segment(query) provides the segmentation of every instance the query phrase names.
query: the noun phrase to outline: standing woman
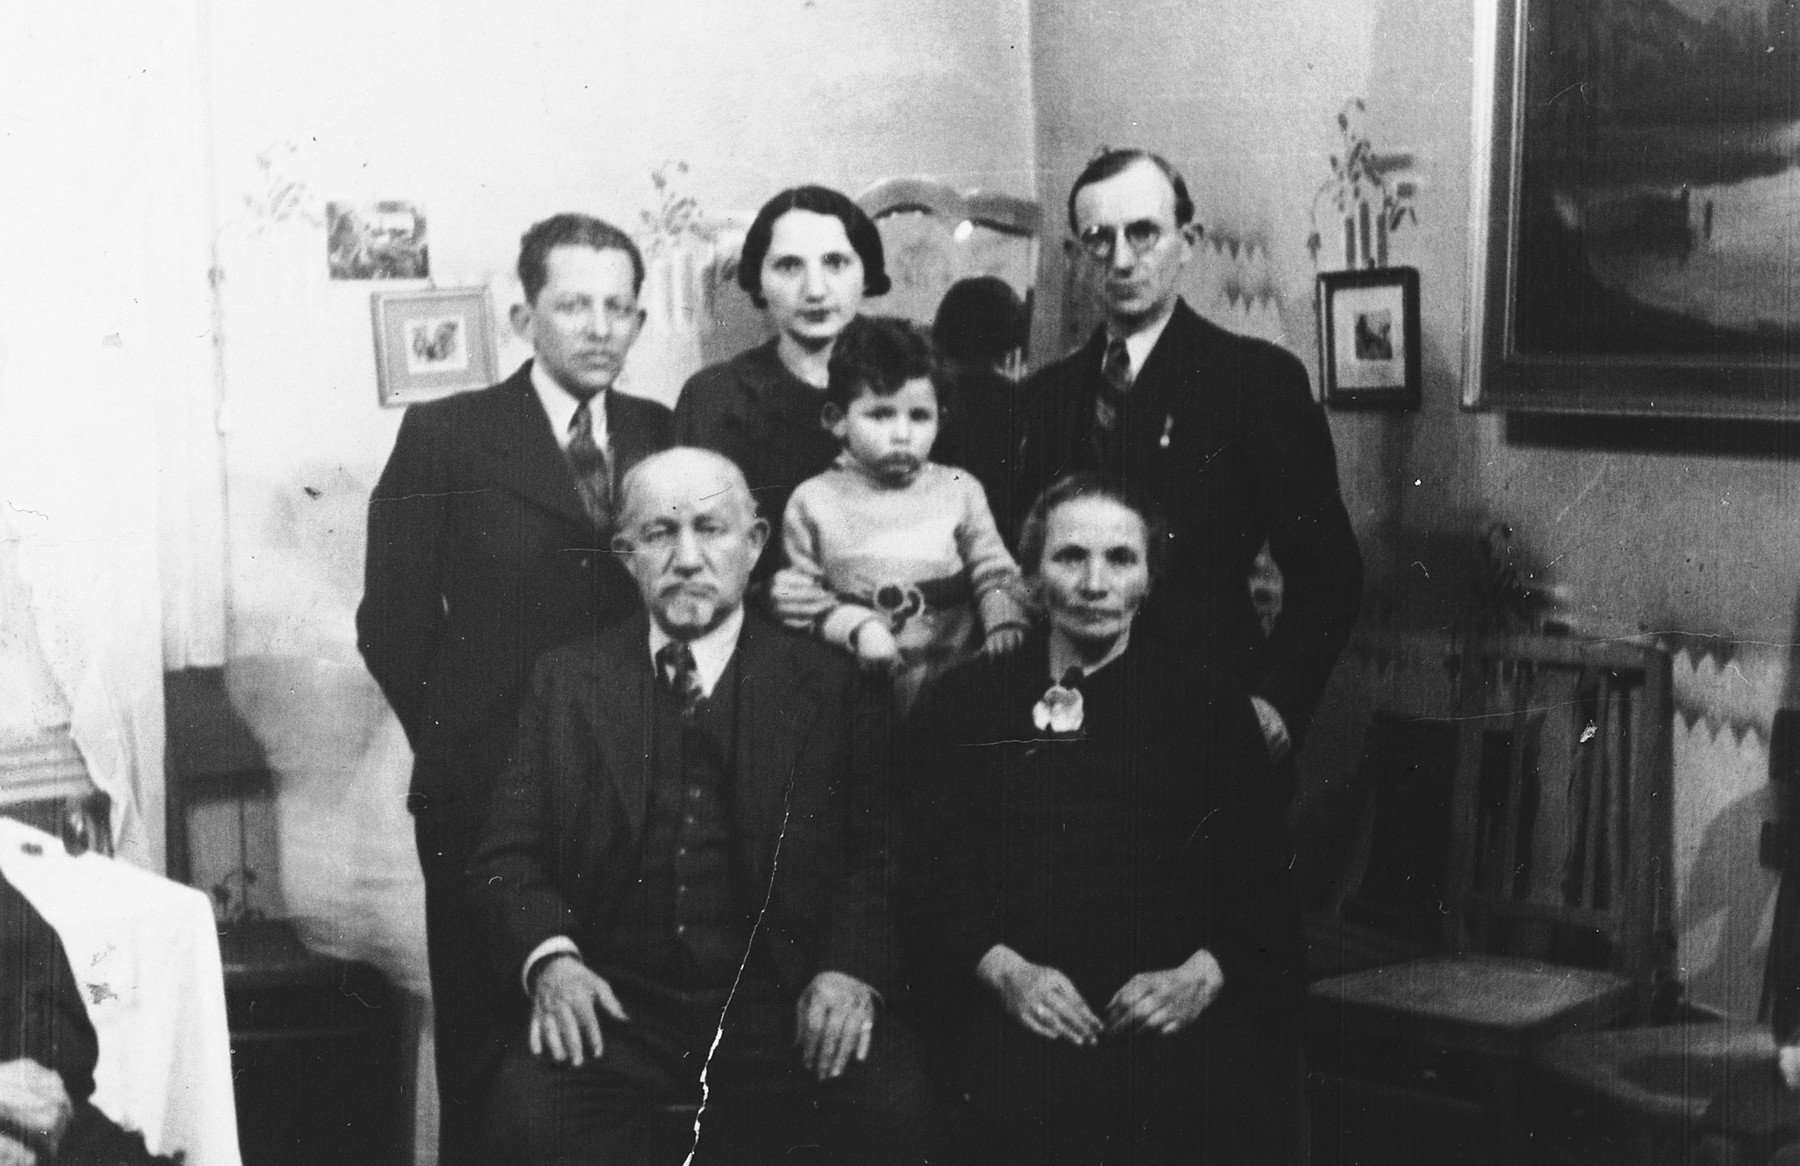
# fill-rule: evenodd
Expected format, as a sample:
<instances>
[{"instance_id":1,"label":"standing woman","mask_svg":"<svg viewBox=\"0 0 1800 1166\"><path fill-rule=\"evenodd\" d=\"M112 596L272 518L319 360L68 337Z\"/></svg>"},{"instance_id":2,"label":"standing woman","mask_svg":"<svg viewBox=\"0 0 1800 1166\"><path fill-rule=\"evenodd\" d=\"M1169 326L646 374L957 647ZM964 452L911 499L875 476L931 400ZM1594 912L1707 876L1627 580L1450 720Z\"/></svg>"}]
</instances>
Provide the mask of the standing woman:
<instances>
[{"instance_id":1,"label":"standing woman","mask_svg":"<svg viewBox=\"0 0 1800 1166\"><path fill-rule=\"evenodd\" d=\"M795 486L829 467L839 452L838 442L820 422L828 363L838 336L860 310L865 296L881 296L889 290L881 240L875 224L849 196L822 186L808 185L783 190L761 208L745 236L737 282L769 317L777 333L772 340L696 373L683 388L675 410L675 443L706 447L724 454L741 467L762 515L777 525ZM755 577L766 578L779 562L766 548ZM774 530L767 547L781 546L780 531Z\"/></svg>"},{"instance_id":2,"label":"standing woman","mask_svg":"<svg viewBox=\"0 0 1800 1166\"><path fill-rule=\"evenodd\" d=\"M953 1095L973 1096L963 1134L970 1162L1269 1166L1304 1161L1305 1126L1295 1010L1303 980L1299 920L1281 861L1276 811L1268 794L1268 757L1247 692L1221 670L1208 672L1131 633L1159 565L1162 525L1126 496L1089 475L1053 484L1034 504L1021 532L1020 560L1048 621L1013 655L973 661L942 678L909 727L913 810L902 869L921 1010L944 1035Z\"/></svg>"}]
</instances>

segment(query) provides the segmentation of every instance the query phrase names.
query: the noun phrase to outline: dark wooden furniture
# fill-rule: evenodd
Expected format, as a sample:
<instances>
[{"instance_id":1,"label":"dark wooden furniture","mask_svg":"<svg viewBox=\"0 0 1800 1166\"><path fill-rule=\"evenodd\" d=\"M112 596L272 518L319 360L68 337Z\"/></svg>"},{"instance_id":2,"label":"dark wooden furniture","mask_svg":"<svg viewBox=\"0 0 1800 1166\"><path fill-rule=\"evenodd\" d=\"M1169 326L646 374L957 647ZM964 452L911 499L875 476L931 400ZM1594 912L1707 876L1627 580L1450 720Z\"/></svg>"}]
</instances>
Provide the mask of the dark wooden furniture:
<instances>
[{"instance_id":1,"label":"dark wooden furniture","mask_svg":"<svg viewBox=\"0 0 1800 1166\"><path fill-rule=\"evenodd\" d=\"M1533 1051L1539 1077L1535 1111L1543 1117L1539 1129L1542 1160L1568 1166L1686 1166L1700 1120L1717 1097L1753 1066L1760 1066L1772 1081L1777 1072L1775 1046L1764 1025L1700 1020L1690 1023L1562 1034Z\"/></svg>"},{"instance_id":2,"label":"dark wooden furniture","mask_svg":"<svg viewBox=\"0 0 1800 1166\"><path fill-rule=\"evenodd\" d=\"M384 978L369 965L321 956L307 950L286 920L248 917L222 923L220 937L240 1139L245 1166L300 1166L304 1163L338 1162L377 1165L410 1158L400 1120L411 1077L400 1051L400 1004ZM265 756L229 701L220 669L192 669L166 675L168 852L171 878L190 879L189 809L200 801L263 796L274 788Z\"/></svg>"},{"instance_id":3,"label":"dark wooden furniture","mask_svg":"<svg viewBox=\"0 0 1800 1166\"><path fill-rule=\"evenodd\" d=\"M1320 1161L1528 1161L1523 1091L1533 1050L1562 1033L1608 1027L1648 1007L1671 977L1670 668L1666 654L1652 647L1521 635L1474 644L1463 657L1443 913L1443 954L1327 977L1312 985L1304 1016L1321 1128L1341 1135L1320 1146Z\"/></svg>"}]
</instances>

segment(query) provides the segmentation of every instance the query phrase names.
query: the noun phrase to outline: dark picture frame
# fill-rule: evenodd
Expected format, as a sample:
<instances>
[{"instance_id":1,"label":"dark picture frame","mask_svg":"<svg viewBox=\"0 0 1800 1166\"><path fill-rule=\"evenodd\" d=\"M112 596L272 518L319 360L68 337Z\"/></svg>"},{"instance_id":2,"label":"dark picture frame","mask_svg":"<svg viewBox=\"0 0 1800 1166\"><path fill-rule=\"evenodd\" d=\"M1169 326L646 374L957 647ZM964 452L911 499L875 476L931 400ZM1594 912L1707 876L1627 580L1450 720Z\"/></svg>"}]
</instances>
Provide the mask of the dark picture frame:
<instances>
[{"instance_id":1,"label":"dark picture frame","mask_svg":"<svg viewBox=\"0 0 1800 1166\"><path fill-rule=\"evenodd\" d=\"M1760 12L1734 9L1708 20L1658 0L1611 0L1606 4L1540 0L1476 0L1469 271L1463 401L1464 407L1535 412L1800 420L1800 258L1793 127L1800 124L1800 26L1776 29Z\"/></svg>"},{"instance_id":2,"label":"dark picture frame","mask_svg":"<svg viewBox=\"0 0 1800 1166\"><path fill-rule=\"evenodd\" d=\"M399 407L489 385L496 379L496 336L488 291L484 287L373 292L371 298L379 403L384 407Z\"/></svg>"},{"instance_id":3,"label":"dark picture frame","mask_svg":"<svg viewBox=\"0 0 1800 1166\"><path fill-rule=\"evenodd\" d=\"M1420 290L1418 270L1406 267L1322 273L1317 284L1322 402L1334 408L1418 409L1421 395Z\"/></svg>"}]
</instances>

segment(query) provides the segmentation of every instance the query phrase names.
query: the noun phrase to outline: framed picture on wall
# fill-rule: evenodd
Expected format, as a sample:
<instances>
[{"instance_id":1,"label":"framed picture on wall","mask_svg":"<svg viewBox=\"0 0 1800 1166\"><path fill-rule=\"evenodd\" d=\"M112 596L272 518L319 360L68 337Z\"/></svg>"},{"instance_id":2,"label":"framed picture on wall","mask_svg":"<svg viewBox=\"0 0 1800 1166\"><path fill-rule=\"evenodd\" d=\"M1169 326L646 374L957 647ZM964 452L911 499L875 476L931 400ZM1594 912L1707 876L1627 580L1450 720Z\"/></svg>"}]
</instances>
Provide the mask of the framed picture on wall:
<instances>
[{"instance_id":1,"label":"framed picture on wall","mask_svg":"<svg viewBox=\"0 0 1800 1166\"><path fill-rule=\"evenodd\" d=\"M1789 0L1749 4L1712 0L1674 5L1655 0L1568 3L1545 0L1477 0L1465 406L1527 411L1797 419L1800 404L1800 155L1800 6Z\"/></svg>"},{"instance_id":2,"label":"framed picture on wall","mask_svg":"<svg viewBox=\"0 0 1800 1166\"><path fill-rule=\"evenodd\" d=\"M1318 310L1322 396L1329 407L1417 409L1421 394L1421 367L1419 321L1419 275L1414 268L1386 268L1324 273L1318 277Z\"/></svg>"},{"instance_id":3,"label":"framed picture on wall","mask_svg":"<svg viewBox=\"0 0 1800 1166\"><path fill-rule=\"evenodd\" d=\"M454 288L373 293L371 298L379 400L383 407L398 407L488 385L496 379L496 341L488 291L484 288Z\"/></svg>"}]
</instances>

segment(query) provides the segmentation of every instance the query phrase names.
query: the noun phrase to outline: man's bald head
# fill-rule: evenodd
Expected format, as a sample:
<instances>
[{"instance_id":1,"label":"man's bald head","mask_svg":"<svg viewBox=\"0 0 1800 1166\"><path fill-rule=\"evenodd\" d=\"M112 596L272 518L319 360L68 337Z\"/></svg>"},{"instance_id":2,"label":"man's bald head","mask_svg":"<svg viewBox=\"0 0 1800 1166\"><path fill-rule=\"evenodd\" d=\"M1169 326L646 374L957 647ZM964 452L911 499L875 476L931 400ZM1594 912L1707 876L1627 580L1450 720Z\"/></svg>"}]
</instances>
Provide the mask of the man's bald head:
<instances>
[{"instance_id":1,"label":"man's bald head","mask_svg":"<svg viewBox=\"0 0 1800 1166\"><path fill-rule=\"evenodd\" d=\"M695 483L712 482L716 487L730 492L737 498L749 519L756 518L755 502L743 474L735 462L714 450L689 446L678 446L649 455L624 475L620 488L618 526L621 531L627 530L640 519L633 509L641 505L646 482L654 484L666 478L676 482L687 481Z\"/></svg>"},{"instance_id":2,"label":"man's bald head","mask_svg":"<svg viewBox=\"0 0 1800 1166\"><path fill-rule=\"evenodd\" d=\"M612 543L637 582L646 608L668 634L687 640L713 629L741 604L750 573L768 536L768 525L757 516L754 501L741 471L731 460L715 452L693 447L678 447L649 456L630 470L621 484L618 532Z\"/></svg>"}]
</instances>

